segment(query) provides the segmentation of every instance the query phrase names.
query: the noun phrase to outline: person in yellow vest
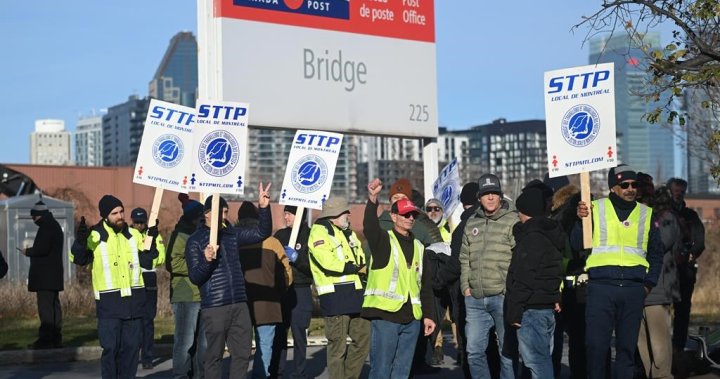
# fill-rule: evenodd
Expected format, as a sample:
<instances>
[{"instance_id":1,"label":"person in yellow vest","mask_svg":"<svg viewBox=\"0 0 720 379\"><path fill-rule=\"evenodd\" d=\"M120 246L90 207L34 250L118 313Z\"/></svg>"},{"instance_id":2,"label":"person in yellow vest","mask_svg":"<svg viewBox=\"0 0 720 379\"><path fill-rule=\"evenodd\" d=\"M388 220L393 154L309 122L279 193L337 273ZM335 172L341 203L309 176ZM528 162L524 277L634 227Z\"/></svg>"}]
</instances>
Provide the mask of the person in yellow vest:
<instances>
[{"instance_id":1,"label":"person in yellow vest","mask_svg":"<svg viewBox=\"0 0 720 379\"><path fill-rule=\"evenodd\" d=\"M166 253L164 243L161 235L157 235L156 245L158 253L158 257L153 260L152 268L149 269L141 268L145 291L146 298L144 307L141 348L141 361L143 369L153 369L154 327L154 319L157 313L157 282L156 267L165 264ZM141 208L136 208L131 211L132 228L141 233L143 240L147 237L148 231L148 215L145 209Z\"/></svg>"},{"instance_id":2,"label":"person in yellow vest","mask_svg":"<svg viewBox=\"0 0 720 379\"><path fill-rule=\"evenodd\" d=\"M111 195L104 195L99 202L99 212L102 220L88 230L83 216L81 220L71 252L70 259L73 263L80 265L91 265L93 289L96 302L97 325L99 341L103 350L101 358L101 373L103 378L134 378L137 372L145 294L144 283L141 273L141 268L150 269L159 255L154 241L149 250L143 251L143 237L137 230L128 227L124 219L124 207L119 199ZM148 229L148 235L158 237L157 226Z\"/></svg>"},{"instance_id":3,"label":"person in yellow vest","mask_svg":"<svg viewBox=\"0 0 720 379\"><path fill-rule=\"evenodd\" d=\"M382 230L378 220L378 202L377 197L383 186L381 181L376 178L368 184L368 199L364 215L364 234L373 253L366 287L362 313L363 317L371 320L372 330L370 357L370 378L405 378L409 376L414 353L414 347L421 329L425 336L431 335L435 328L431 273L424 269L424 246L411 232L415 218L419 213L418 209L409 199L401 199L392 204L390 215L393 222L393 229L388 231Z\"/></svg>"},{"instance_id":4,"label":"person in yellow vest","mask_svg":"<svg viewBox=\"0 0 720 379\"><path fill-rule=\"evenodd\" d=\"M348 202L341 198L329 198L323 205L323 210L311 228L308 241L311 272L318 295L322 312L325 319L325 334L328 341L327 350L327 358L328 374L330 378L347 379L359 377L369 349L370 333L370 322L360 317L363 298L363 288L360 276L366 272L366 262L364 253L357 235L350 228L348 217L350 212ZM347 344L347 337L351 337L351 344Z\"/></svg>"},{"instance_id":5,"label":"person in yellow vest","mask_svg":"<svg viewBox=\"0 0 720 379\"><path fill-rule=\"evenodd\" d=\"M588 375L589 379L606 378L608 373L606 363L613 331L615 335L615 357L614 378L633 378L639 326L642 318L645 297L656 284L662 267L664 248L658 228L652 222L652 209L636 201L638 184L636 171L627 165L619 165L608 172L609 197L592 201L592 251L586 262L588 277L586 308L586 342ZM572 242L575 248L582 248L582 225L578 222L572 232ZM589 216L588 205L581 201L577 207L577 216L582 218Z\"/></svg>"}]
</instances>

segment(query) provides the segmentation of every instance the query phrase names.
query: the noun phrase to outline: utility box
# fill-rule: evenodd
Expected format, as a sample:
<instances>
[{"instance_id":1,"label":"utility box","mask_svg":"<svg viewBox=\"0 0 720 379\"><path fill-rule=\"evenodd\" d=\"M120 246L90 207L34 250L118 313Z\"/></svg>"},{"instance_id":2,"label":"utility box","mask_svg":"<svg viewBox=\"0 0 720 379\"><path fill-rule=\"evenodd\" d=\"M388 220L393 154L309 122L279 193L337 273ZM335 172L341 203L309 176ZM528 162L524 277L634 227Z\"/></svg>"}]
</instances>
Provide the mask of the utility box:
<instances>
[{"instance_id":1,"label":"utility box","mask_svg":"<svg viewBox=\"0 0 720 379\"><path fill-rule=\"evenodd\" d=\"M66 282L74 277L75 265L69 262L69 252L74 239L74 203L34 194L30 195L16 196L0 201L0 249L8 264L8 271L6 279L15 282L27 283L30 262L30 258L25 256L18 249L32 246L38 229L31 217L30 212L34 205L41 199L46 205L63 230L64 235L63 258L63 275Z\"/></svg>"}]
</instances>

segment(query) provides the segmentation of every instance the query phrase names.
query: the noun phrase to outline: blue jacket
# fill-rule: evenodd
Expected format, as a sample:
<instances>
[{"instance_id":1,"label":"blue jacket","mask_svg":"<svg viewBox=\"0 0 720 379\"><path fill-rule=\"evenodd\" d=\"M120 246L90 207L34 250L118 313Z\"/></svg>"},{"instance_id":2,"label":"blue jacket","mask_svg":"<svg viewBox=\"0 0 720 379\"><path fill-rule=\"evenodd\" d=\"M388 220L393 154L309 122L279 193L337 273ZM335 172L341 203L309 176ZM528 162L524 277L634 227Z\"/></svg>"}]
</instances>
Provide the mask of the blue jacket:
<instances>
[{"instance_id":1,"label":"blue jacket","mask_svg":"<svg viewBox=\"0 0 720 379\"><path fill-rule=\"evenodd\" d=\"M186 246L185 257L191 282L200 287L201 303L201 309L222 306L247 301L245 282L239 258L239 246L259 243L272 234L272 224L270 207L259 208L259 222L256 226L248 228L239 228L230 226L226 223L226 227L220 228L218 239L219 249L215 260L209 262L205 259L204 250L209 243L210 229L206 226L201 227L189 237Z\"/></svg>"}]
</instances>

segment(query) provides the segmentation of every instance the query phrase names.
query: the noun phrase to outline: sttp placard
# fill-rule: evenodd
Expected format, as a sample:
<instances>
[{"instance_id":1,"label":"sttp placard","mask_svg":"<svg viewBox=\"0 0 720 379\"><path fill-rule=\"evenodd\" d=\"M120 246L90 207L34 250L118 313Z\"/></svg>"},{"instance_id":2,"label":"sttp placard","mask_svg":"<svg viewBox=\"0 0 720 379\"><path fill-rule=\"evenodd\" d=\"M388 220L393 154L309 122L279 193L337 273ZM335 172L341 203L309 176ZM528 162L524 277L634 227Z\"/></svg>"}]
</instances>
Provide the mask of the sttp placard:
<instances>
[{"instance_id":1,"label":"sttp placard","mask_svg":"<svg viewBox=\"0 0 720 379\"><path fill-rule=\"evenodd\" d=\"M295 135L289 156L280 196L279 204L298 206L315 209L321 209L324 202L330 195L334 172L342 143L343 135L338 133L307 130L298 130Z\"/></svg>"},{"instance_id":2,"label":"sttp placard","mask_svg":"<svg viewBox=\"0 0 720 379\"><path fill-rule=\"evenodd\" d=\"M449 217L454 211L457 206L460 202L460 195L462 187L459 175L457 159L453 159L449 164L445 166L438 177L433 184L433 196L441 201L445 217Z\"/></svg>"},{"instance_id":3,"label":"sttp placard","mask_svg":"<svg viewBox=\"0 0 720 379\"><path fill-rule=\"evenodd\" d=\"M544 78L547 147L549 176L553 177L609 168L617 165L615 109L614 63L606 63L546 72Z\"/></svg>"},{"instance_id":4,"label":"sttp placard","mask_svg":"<svg viewBox=\"0 0 720 379\"><path fill-rule=\"evenodd\" d=\"M154 99L150 103L134 173L133 182L158 188L187 193L189 189L189 175L192 165L192 158L190 153L193 147L193 130L195 122L195 109Z\"/></svg>"},{"instance_id":5,"label":"sttp placard","mask_svg":"<svg viewBox=\"0 0 720 379\"><path fill-rule=\"evenodd\" d=\"M437 118L435 26L433 0L377 1L336 0L200 0L198 8L200 90L214 91L213 96L218 99L247 101L253 105L253 126L301 129L319 129L328 131L418 137L437 137Z\"/></svg>"},{"instance_id":6,"label":"sttp placard","mask_svg":"<svg viewBox=\"0 0 720 379\"><path fill-rule=\"evenodd\" d=\"M234 194L242 195L244 193L247 150L247 132L249 105L245 103L241 103L222 101L211 101L199 99L196 105L196 115L194 128L193 165L190 180L189 190L194 192Z\"/></svg>"}]
</instances>

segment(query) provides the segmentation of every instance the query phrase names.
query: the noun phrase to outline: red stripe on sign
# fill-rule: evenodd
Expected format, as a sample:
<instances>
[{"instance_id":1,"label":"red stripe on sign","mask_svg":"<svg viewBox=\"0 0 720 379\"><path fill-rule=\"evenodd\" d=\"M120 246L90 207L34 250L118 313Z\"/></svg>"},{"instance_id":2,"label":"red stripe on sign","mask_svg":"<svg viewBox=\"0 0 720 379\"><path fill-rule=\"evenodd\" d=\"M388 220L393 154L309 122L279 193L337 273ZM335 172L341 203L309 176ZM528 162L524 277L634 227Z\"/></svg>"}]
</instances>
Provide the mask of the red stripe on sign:
<instances>
[{"instance_id":1,"label":"red stripe on sign","mask_svg":"<svg viewBox=\"0 0 720 379\"><path fill-rule=\"evenodd\" d=\"M285 10L278 10L254 6L236 5L233 0L215 0L215 17L229 18L319 29L426 42L435 43L434 16L434 7L433 0L349 0L349 12L348 19L344 19L322 16L322 4L331 4L322 0L302 0L298 6L299 0L277 0ZM318 9L315 15L299 13L305 9ZM254 0L260 4L267 2L263 0ZM267 3L273 3L275 0L268 0Z\"/></svg>"}]
</instances>

